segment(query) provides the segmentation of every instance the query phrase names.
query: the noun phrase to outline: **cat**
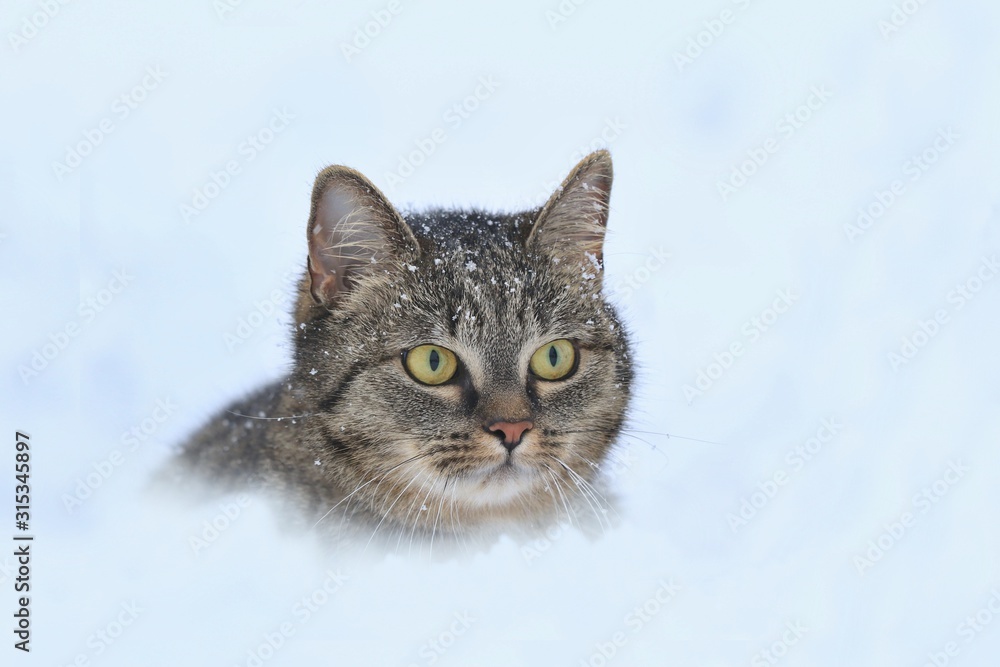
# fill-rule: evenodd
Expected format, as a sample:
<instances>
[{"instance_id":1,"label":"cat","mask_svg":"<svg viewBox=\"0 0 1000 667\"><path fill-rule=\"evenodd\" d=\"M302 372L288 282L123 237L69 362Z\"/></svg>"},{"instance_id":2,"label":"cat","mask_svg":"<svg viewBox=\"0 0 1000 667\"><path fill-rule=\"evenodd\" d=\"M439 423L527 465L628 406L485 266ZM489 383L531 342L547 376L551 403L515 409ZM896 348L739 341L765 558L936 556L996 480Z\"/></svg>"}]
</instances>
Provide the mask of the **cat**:
<instances>
[{"instance_id":1,"label":"cat","mask_svg":"<svg viewBox=\"0 0 1000 667\"><path fill-rule=\"evenodd\" d=\"M400 214L367 178L344 165L325 168L315 180L307 229L308 254L294 309L294 357L290 374L220 412L184 444L170 471L174 481L201 479L217 490L262 489L290 504L295 520L337 538L349 535L472 536L543 527L562 521L604 525L610 508L599 489L600 471L626 420L634 374L628 334L602 291L603 249L613 174L610 153L600 150L582 159L542 208L510 214L438 209Z\"/></svg>"}]
</instances>

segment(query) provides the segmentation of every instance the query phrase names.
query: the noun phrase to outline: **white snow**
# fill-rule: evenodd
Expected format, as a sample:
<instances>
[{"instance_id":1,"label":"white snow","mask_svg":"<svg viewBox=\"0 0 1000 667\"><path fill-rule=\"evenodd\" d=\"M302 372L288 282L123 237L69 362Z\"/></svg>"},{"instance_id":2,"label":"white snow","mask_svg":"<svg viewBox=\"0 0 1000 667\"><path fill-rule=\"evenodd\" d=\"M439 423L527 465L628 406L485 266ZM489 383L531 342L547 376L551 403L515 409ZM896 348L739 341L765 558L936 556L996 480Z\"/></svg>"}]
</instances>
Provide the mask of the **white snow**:
<instances>
[{"instance_id":1,"label":"white snow","mask_svg":"<svg viewBox=\"0 0 1000 667\"><path fill-rule=\"evenodd\" d=\"M0 407L8 438L0 464L0 514L12 522L14 430L32 436L32 652L9 661L32 665L254 665L250 652L270 655L261 665L831 665L928 665L994 665L1000 652L1000 352L1000 284L992 268L1000 252L999 8L993 3L747 2L583 3L514 1L495 5L387 3L58 3L58 11L23 45L10 42L44 5L12 2L4 11L3 128L0 138L0 235L5 319ZM311 180L328 163L363 171L398 206L456 205L516 208L544 201L584 153L607 144L615 158L615 176L603 273L632 333L639 373L632 427L616 455L619 525L593 541L568 528L526 548L506 539L484 554L431 563L402 544L397 555L354 564L324 553L259 498L165 502L144 496L145 485L175 445L219 408L287 371L294 283L283 276L303 267ZM0 556L0 600L11 654L14 562L9 541ZM401 183L390 177L433 136L445 137ZM342 47L378 20L392 17L349 62ZM53 167L78 145L87 153L69 173ZM20 379L37 352L38 375Z\"/></svg>"}]
</instances>

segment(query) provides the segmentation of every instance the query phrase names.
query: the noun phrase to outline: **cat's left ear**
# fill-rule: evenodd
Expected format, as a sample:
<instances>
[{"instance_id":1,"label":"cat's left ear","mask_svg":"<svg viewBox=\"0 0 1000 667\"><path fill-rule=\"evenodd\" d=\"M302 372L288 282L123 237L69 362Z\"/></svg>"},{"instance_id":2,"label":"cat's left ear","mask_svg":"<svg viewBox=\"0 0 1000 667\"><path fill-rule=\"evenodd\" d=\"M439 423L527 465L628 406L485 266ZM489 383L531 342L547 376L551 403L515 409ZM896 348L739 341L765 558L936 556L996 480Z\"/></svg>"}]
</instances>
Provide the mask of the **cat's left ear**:
<instances>
[{"instance_id":1,"label":"cat's left ear","mask_svg":"<svg viewBox=\"0 0 1000 667\"><path fill-rule=\"evenodd\" d=\"M601 150L588 155L574 168L558 190L554 193L542 209L535 222L526 242L528 249L537 248L557 258L582 263L601 262L603 255L603 245L609 211L610 192L613 178L612 160L609 151Z\"/></svg>"}]
</instances>

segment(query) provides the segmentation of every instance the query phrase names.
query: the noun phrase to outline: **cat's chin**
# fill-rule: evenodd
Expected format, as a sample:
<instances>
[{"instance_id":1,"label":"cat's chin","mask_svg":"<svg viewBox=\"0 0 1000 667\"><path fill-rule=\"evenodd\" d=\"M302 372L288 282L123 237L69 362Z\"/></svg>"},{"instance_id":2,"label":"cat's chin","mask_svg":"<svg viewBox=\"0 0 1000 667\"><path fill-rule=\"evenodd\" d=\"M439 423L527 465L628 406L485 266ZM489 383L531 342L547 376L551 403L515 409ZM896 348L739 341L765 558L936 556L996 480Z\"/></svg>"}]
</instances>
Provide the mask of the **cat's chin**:
<instances>
[{"instance_id":1,"label":"cat's chin","mask_svg":"<svg viewBox=\"0 0 1000 667\"><path fill-rule=\"evenodd\" d=\"M493 508L519 503L538 491L540 480L536 472L531 468L518 464L503 463L488 468L476 475L457 480L454 484L456 497L470 507Z\"/></svg>"}]
</instances>

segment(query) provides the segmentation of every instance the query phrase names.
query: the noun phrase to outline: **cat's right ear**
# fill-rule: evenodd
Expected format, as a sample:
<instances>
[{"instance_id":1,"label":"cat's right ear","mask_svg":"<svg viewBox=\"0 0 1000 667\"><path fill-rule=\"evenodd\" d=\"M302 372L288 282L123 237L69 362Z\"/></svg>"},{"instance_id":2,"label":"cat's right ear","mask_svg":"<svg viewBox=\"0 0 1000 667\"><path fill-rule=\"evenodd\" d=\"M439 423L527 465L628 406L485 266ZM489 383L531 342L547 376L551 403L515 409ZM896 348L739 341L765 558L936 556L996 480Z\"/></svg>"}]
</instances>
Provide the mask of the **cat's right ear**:
<instances>
[{"instance_id":1,"label":"cat's right ear","mask_svg":"<svg viewBox=\"0 0 1000 667\"><path fill-rule=\"evenodd\" d=\"M566 259L575 264L581 262L588 266L592 263L599 265L603 258L603 247L609 211L609 204L613 173L611 156L607 150L599 150L583 158L571 172L560 187L550 198L539 213L526 242L527 247L540 247L560 259Z\"/></svg>"},{"instance_id":2,"label":"cat's right ear","mask_svg":"<svg viewBox=\"0 0 1000 667\"><path fill-rule=\"evenodd\" d=\"M343 166L330 166L319 173L314 184L308 228L308 269L311 295L316 303L329 307L340 297L349 292L357 280L391 259L414 260L420 249L413 234L401 216L374 184L357 171Z\"/></svg>"}]
</instances>

